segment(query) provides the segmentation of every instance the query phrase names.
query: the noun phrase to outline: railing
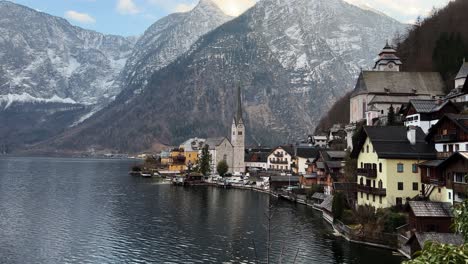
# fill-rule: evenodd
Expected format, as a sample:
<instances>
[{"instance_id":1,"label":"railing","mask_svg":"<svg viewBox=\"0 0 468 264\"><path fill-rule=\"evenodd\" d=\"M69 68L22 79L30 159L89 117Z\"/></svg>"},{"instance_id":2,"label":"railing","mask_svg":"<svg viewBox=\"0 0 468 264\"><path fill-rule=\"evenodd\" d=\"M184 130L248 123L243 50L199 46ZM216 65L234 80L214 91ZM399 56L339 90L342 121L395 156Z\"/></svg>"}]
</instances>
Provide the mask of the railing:
<instances>
[{"instance_id":1,"label":"railing","mask_svg":"<svg viewBox=\"0 0 468 264\"><path fill-rule=\"evenodd\" d=\"M386 196L386 189L384 188L374 188L369 186L361 185L357 185L357 191L360 192L371 194L378 195Z\"/></svg>"},{"instance_id":2,"label":"railing","mask_svg":"<svg viewBox=\"0 0 468 264\"><path fill-rule=\"evenodd\" d=\"M363 168L359 168L358 167L357 172L358 175L367 177L376 178L377 176L377 170L375 169Z\"/></svg>"},{"instance_id":3,"label":"railing","mask_svg":"<svg viewBox=\"0 0 468 264\"><path fill-rule=\"evenodd\" d=\"M453 155L453 152L438 152L437 154L437 158L440 159L444 159L448 158Z\"/></svg>"},{"instance_id":4,"label":"railing","mask_svg":"<svg viewBox=\"0 0 468 264\"><path fill-rule=\"evenodd\" d=\"M424 177L422 177L421 182L425 184L427 184L439 186L444 186L446 185L446 181L438 178Z\"/></svg>"},{"instance_id":5,"label":"railing","mask_svg":"<svg viewBox=\"0 0 468 264\"><path fill-rule=\"evenodd\" d=\"M280 158L284 157L284 154L282 153L275 153L274 156Z\"/></svg>"},{"instance_id":6,"label":"railing","mask_svg":"<svg viewBox=\"0 0 468 264\"><path fill-rule=\"evenodd\" d=\"M275 164L286 164L287 166L288 162L289 161L283 160L278 160L270 159L270 163Z\"/></svg>"},{"instance_id":7,"label":"railing","mask_svg":"<svg viewBox=\"0 0 468 264\"><path fill-rule=\"evenodd\" d=\"M434 137L434 141L437 142L446 142L455 141L457 140L457 136L456 131L454 132L450 132L449 134L443 135L437 135Z\"/></svg>"}]
</instances>

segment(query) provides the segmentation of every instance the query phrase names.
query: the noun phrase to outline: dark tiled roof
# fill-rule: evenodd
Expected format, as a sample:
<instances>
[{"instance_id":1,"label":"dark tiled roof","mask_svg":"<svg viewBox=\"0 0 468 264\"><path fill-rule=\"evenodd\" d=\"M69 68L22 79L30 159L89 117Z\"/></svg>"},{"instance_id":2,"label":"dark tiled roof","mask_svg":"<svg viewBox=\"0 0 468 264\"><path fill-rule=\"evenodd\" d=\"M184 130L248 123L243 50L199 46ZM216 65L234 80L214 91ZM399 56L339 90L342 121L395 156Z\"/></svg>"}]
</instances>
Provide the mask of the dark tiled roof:
<instances>
[{"instance_id":1,"label":"dark tiled roof","mask_svg":"<svg viewBox=\"0 0 468 264\"><path fill-rule=\"evenodd\" d=\"M461 67L455 79L466 78L468 75L468 62L465 61Z\"/></svg>"},{"instance_id":2,"label":"dark tiled roof","mask_svg":"<svg viewBox=\"0 0 468 264\"><path fill-rule=\"evenodd\" d=\"M206 145L208 145L210 149L214 149L221 144L222 144L222 142L227 138L223 137L218 137L220 138L210 138L206 139L205 144Z\"/></svg>"},{"instance_id":3,"label":"dark tiled roof","mask_svg":"<svg viewBox=\"0 0 468 264\"><path fill-rule=\"evenodd\" d=\"M344 159L346 156L346 152L344 151L326 151L329 157L333 159Z\"/></svg>"},{"instance_id":4,"label":"dark tiled roof","mask_svg":"<svg viewBox=\"0 0 468 264\"><path fill-rule=\"evenodd\" d=\"M290 182L288 181L295 182L299 182L299 177L297 176L271 176L270 178L270 182Z\"/></svg>"},{"instance_id":5,"label":"dark tiled roof","mask_svg":"<svg viewBox=\"0 0 468 264\"><path fill-rule=\"evenodd\" d=\"M438 100L422 100L416 99L418 100L411 100L410 103L418 113L431 113L436 112L442 108L444 106L449 102L451 101L445 101L447 102L441 104Z\"/></svg>"},{"instance_id":6,"label":"dark tiled roof","mask_svg":"<svg viewBox=\"0 0 468 264\"><path fill-rule=\"evenodd\" d=\"M436 158L436 152L434 146L425 142L425 134L420 127L416 127L416 144L414 145L410 144L407 137L407 128L402 126L376 126L374 127L364 127L359 136L358 146L353 151L353 156L357 157L364 144L367 137L369 137L376 152L379 158L402 159L420 159L431 160Z\"/></svg>"},{"instance_id":7,"label":"dark tiled roof","mask_svg":"<svg viewBox=\"0 0 468 264\"><path fill-rule=\"evenodd\" d=\"M436 202L426 201L411 201L410 200L409 205L416 217L442 217L449 218L453 217L453 214L451 206L449 203Z\"/></svg>"},{"instance_id":8,"label":"dark tiled roof","mask_svg":"<svg viewBox=\"0 0 468 264\"><path fill-rule=\"evenodd\" d=\"M431 160L424 162L418 165L421 165L419 166L430 167L437 167L445 160Z\"/></svg>"},{"instance_id":9,"label":"dark tiled roof","mask_svg":"<svg viewBox=\"0 0 468 264\"><path fill-rule=\"evenodd\" d=\"M425 232L417 232L408 240L407 244L410 244L413 239L417 239L419 245L424 246L424 244L428 241L436 242L438 243L445 244L449 244L459 246L463 244L464 244L464 240L463 236L459 234L449 233L445 233Z\"/></svg>"},{"instance_id":10,"label":"dark tiled roof","mask_svg":"<svg viewBox=\"0 0 468 264\"><path fill-rule=\"evenodd\" d=\"M270 153L270 154L275 152L276 150L280 148L282 149L289 154L289 155L294 156L294 146L292 145L284 145L273 149Z\"/></svg>"},{"instance_id":11,"label":"dark tiled roof","mask_svg":"<svg viewBox=\"0 0 468 264\"><path fill-rule=\"evenodd\" d=\"M352 95L353 96L364 93L383 94L388 91L390 94L405 94L412 95L415 90L417 95L438 95L443 96L445 95L444 88L445 86L442 78L440 74L436 72L401 72L379 71L363 71L359 77L354 91Z\"/></svg>"},{"instance_id":12,"label":"dark tiled roof","mask_svg":"<svg viewBox=\"0 0 468 264\"><path fill-rule=\"evenodd\" d=\"M340 161L327 161L325 162L328 168L333 169L341 168L345 165Z\"/></svg>"},{"instance_id":13,"label":"dark tiled roof","mask_svg":"<svg viewBox=\"0 0 468 264\"><path fill-rule=\"evenodd\" d=\"M270 152L248 152L250 153L246 153L245 158L245 162L261 162L266 163L268 159L269 153Z\"/></svg>"},{"instance_id":14,"label":"dark tiled roof","mask_svg":"<svg viewBox=\"0 0 468 264\"><path fill-rule=\"evenodd\" d=\"M313 147L298 147L296 151L297 152L296 156L298 157L305 158L313 158L317 156L319 152L319 151L317 148Z\"/></svg>"}]
</instances>

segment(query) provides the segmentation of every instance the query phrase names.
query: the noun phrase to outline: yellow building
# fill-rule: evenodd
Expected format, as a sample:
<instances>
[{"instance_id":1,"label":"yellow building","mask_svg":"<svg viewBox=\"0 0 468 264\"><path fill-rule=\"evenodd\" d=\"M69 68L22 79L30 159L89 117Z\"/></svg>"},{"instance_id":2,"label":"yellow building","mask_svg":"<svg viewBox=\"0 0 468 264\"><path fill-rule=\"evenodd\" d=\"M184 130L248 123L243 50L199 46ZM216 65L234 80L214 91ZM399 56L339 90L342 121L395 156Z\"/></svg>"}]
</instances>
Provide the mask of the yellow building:
<instances>
[{"instance_id":1,"label":"yellow building","mask_svg":"<svg viewBox=\"0 0 468 264\"><path fill-rule=\"evenodd\" d=\"M187 170L185 154L184 156L184 150L179 148L175 149L171 150L169 160L169 171L178 172L182 172L186 170Z\"/></svg>"},{"instance_id":2,"label":"yellow building","mask_svg":"<svg viewBox=\"0 0 468 264\"><path fill-rule=\"evenodd\" d=\"M188 168L189 165L195 165L198 161L199 154L205 144L206 139L195 138L193 138L186 141L180 145L180 149L183 150L183 153L186 159L185 160L185 164Z\"/></svg>"},{"instance_id":3,"label":"yellow building","mask_svg":"<svg viewBox=\"0 0 468 264\"><path fill-rule=\"evenodd\" d=\"M412 127L408 129L405 127L364 127L359 133L355 147L352 156L357 159L358 174L357 181L357 197L358 205L363 205L367 204L379 208L385 208L405 204L408 199L412 199L421 194L422 187L420 170L418 165L423 161L435 159L436 153L434 146L426 143L424 139L425 135L421 128Z\"/></svg>"}]
</instances>

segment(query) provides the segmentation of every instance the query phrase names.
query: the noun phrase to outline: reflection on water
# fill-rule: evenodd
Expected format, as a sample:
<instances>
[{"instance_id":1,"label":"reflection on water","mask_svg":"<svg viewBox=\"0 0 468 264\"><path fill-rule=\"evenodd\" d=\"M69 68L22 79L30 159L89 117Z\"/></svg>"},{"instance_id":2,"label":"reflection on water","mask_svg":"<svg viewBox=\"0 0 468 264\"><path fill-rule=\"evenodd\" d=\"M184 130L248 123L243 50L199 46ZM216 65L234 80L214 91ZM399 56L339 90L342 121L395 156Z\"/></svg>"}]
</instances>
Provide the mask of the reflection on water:
<instances>
[{"instance_id":1,"label":"reflection on water","mask_svg":"<svg viewBox=\"0 0 468 264\"><path fill-rule=\"evenodd\" d=\"M163 185L155 179L145 179L126 175L132 161L33 158L2 158L0 162L0 263L223 263L255 263L255 246L259 259L264 260L266 256L266 222L265 211L269 203L277 203L272 224L274 228L272 258L277 262L283 249L283 263L291 263L297 254L298 263L373 263L379 258L379 264L398 263L402 260L388 251L351 244L333 235L318 213L309 208L276 201L266 195L248 191L207 188L186 188Z\"/></svg>"}]
</instances>

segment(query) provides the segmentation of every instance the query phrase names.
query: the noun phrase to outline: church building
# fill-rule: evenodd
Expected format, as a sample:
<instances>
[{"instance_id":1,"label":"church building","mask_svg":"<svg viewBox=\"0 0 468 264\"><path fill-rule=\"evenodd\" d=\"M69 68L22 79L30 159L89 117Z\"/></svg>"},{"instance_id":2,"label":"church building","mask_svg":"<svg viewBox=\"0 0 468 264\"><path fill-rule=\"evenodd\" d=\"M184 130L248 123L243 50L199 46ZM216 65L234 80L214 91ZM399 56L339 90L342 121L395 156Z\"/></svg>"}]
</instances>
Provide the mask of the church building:
<instances>
[{"instance_id":1,"label":"church building","mask_svg":"<svg viewBox=\"0 0 468 264\"><path fill-rule=\"evenodd\" d=\"M241 89L242 88L238 87L237 96L237 110L233 120L231 132L231 143L233 147L233 165L232 170L234 174L245 173L245 126L243 117L242 104L241 93Z\"/></svg>"},{"instance_id":2,"label":"church building","mask_svg":"<svg viewBox=\"0 0 468 264\"><path fill-rule=\"evenodd\" d=\"M372 126L377 119L384 120L392 106L397 114L399 107L403 104L408 104L410 100L418 99L422 100L433 99L442 99L445 95L444 89L445 85L440 74L436 72L401 72L402 63L395 50L388 43L380 53L372 71L362 71L358 79L354 90L351 96L350 107L350 123L356 123L365 120L367 125Z\"/></svg>"}]
</instances>

